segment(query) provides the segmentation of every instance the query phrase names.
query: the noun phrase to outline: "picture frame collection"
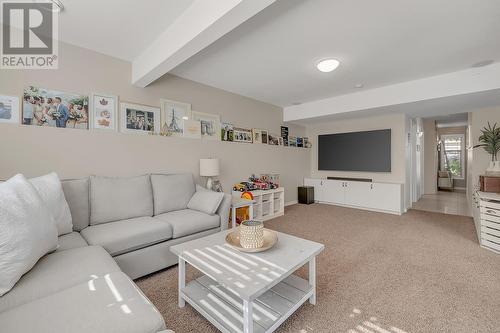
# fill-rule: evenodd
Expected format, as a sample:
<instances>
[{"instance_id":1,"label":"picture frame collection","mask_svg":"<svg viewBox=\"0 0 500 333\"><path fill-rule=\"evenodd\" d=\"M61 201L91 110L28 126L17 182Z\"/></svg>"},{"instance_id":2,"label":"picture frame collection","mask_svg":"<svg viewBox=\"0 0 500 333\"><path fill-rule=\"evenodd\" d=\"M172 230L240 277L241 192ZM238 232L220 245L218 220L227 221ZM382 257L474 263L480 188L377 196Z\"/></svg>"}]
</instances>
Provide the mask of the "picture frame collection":
<instances>
[{"instance_id":1,"label":"picture frame collection","mask_svg":"<svg viewBox=\"0 0 500 333\"><path fill-rule=\"evenodd\" d=\"M301 147L310 148L309 138L303 137L297 138L288 135L288 127L281 126L281 137L262 129L250 129L235 127L231 123L221 122L220 115L195 111L191 109L191 104L167 99L160 99L160 108L146 105L124 101L120 101L117 95L95 92L89 95L65 92L36 86L26 86L23 91L23 96L21 100L16 96L12 96L0 94L0 123L22 124L28 126L52 127L134 134L145 134L230 142L264 144L280 146Z\"/></svg>"}]
</instances>

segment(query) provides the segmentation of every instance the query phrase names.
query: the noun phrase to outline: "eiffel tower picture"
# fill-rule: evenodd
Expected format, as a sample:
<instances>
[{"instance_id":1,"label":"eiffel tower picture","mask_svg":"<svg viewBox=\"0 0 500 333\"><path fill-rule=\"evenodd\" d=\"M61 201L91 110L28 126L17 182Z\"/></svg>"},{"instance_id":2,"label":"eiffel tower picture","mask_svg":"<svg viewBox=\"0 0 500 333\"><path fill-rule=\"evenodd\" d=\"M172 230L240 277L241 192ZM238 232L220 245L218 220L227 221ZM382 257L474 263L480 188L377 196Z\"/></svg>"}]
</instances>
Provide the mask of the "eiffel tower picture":
<instances>
[{"instance_id":1,"label":"eiffel tower picture","mask_svg":"<svg viewBox=\"0 0 500 333\"><path fill-rule=\"evenodd\" d=\"M169 125L168 124L168 129L170 132L177 133L182 133L183 131L182 127L179 126L177 117L176 117L174 108L172 108L172 112L171 110L172 116L171 121Z\"/></svg>"}]
</instances>

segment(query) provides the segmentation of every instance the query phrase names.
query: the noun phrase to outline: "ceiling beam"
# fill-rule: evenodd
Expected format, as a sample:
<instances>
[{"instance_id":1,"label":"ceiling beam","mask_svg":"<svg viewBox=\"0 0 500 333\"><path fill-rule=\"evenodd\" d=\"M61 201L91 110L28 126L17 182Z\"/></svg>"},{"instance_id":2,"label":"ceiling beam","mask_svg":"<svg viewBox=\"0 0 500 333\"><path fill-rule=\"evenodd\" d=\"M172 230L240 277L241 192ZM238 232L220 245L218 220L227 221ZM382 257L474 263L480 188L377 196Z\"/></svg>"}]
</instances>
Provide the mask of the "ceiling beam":
<instances>
[{"instance_id":1,"label":"ceiling beam","mask_svg":"<svg viewBox=\"0 0 500 333\"><path fill-rule=\"evenodd\" d=\"M500 62L485 67L473 68L401 83L368 90L309 102L284 108L283 116L285 121L295 121L342 114L347 115L358 111L395 106L408 103L431 100L446 97L456 96L500 89Z\"/></svg>"},{"instance_id":2,"label":"ceiling beam","mask_svg":"<svg viewBox=\"0 0 500 333\"><path fill-rule=\"evenodd\" d=\"M189 8L180 16L140 55L132 63L132 83L136 86L145 87L173 69L180 64L208 46L277 0L219 0L215 1L195 0Z\"/></svg>"}]
</instances>

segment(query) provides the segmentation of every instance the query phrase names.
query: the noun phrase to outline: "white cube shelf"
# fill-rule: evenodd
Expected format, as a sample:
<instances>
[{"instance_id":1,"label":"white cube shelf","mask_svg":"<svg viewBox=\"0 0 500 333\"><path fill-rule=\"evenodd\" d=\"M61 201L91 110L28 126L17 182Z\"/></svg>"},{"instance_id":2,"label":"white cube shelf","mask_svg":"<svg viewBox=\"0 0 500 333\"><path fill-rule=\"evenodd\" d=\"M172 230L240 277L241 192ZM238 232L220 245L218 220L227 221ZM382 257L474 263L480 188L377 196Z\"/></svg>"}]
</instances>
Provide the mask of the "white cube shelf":
<instances>
[{"instance_id":1,"label":"white cube shelf","mask_svg":"<svg viewBox=\"0 0 500 333\"><path fill-rule=\"evenodd\" d=\"M253 206L253 218L259 220L265 221L276 217L284 215L284 188L280 187L276 189L264 190L250 191L254 197L255 203ZM237 197L241 197L242 192L238 191L233 191L233 196Z\"/></svg>"}]
</instances>

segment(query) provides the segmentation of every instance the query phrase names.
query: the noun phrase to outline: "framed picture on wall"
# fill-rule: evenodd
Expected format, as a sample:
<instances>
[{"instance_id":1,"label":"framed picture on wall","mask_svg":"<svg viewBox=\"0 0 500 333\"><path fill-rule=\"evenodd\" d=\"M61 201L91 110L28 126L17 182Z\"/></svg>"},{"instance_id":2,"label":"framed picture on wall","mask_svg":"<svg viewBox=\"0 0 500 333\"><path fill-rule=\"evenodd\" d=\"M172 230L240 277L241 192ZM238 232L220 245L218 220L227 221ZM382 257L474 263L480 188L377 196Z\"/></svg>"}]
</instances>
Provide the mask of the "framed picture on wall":
<instances>
[{"instance_id":1,"label":"framed picture on wall","mask_svg":"<svg viewBox=\"0 0 500 333\"><path fill-rule=\"evenodd\" d=\"M0 123L6 123L19 124L19 97L15 96L0 95Z\"/></svg>"},{"instance_id":2,"label":"framed picture on wall","mask_svg":"<svg viewBox=\"0 0 500 333\"><path fill-rule=\"evenodd\" d=\"M200 121L190 120L184 120L184 128L183 137L187 138L196 139L201 139L201 123Z\"/></svg>"},{"instance_id":3,"label":"framed picture on wall","mask_svg":"<svg viewBox=\"0 0 500 333\"><path fill-rule=\"evenodd\" d=\"M268 132L265 130L261 130L261 143L264 144L268 144Z\"/></svg>"},{"instance_id":4,"label":"framed picture on wall","mask_svg":"<svg viewBox=\"0 0 500 333\"><path fill-rule=\"evenodd\" d=\"M97 93L93 93L91 97L90 128L98 130L106 130L117 131L118 127L118 97L113 95Z\"/></svg>"},{"instance_id":5,"label":"framed picture on wall","mask_svg":"<svg viewBox=\"0 0 500 333\"><path fill-rule=\"evenodd\" d=\"M175 136L182 137L184 130L184 121L191 119L191 104L165 99L160 99L161 107L161 128L168 132L171 136Z\"/></svg>"},{"instance_id":6,"label":"framed picture on wall","mask_svg":"<svg viewBox=\"0 0 500 333\"><path fill-rule=\"evenodd\" d=\"M224 141L232 142L234 139L234 128L233 124L225 122L221 124L221 140Z\"/></svg>"},{"instance_id":7,"label":"framed picture on wall","mask_svg":"<svg viewBox=\"0 0 500 333\"><path fill-rule=\"evenodd\" d=\"M262 131L258 129L252 129L253 141L253 143L258 144L262 143Z\"/></svg>"},{"instance_id":8,"label":"framed picture on wall","mask_svg":"<svg viewBox=\"0 0 500 333\"><path fill-rule=\"evenodd\" d=\"M201 125L201 135L203 139L217 140L221 140L221 129L220 116L218 115L200 112L192 111L192 120L200 121Z\"/></svg>"},{"instance_id":9,"label":"framed picture on wall","mask_svg":"<svg viewBox=\"0 0 500 333\"><path fill-rule=\"evenodd\" d=\"M26 125L51 127L83 129L87 130L89 127L89 97L85 95L75 94L32 86L24 88L22 114L22 124Z\"/></svg>"},{"instance_id":10,"label":"framed picture on wall","mask_svg":"<svg viewBox=\"0 0 500 333\"><path fill-rule=\"evenodd\" d=\"M234 127L234 132L233 137L234 135L234 141L237 142L248 143L252 143L253 141L253 134L251 129L235 128Z\"/></svg>"},{"instance_id":11,"label":"framed picture on wall","mask_svg":"<svg viewBox=\"0 0 500 333\"><path fill-rule=\"evenodd\" d=\"M159 133L160 127L160 109L155 107L147 106L138 104L124 103L120 103L120 131L126 133L144 134Z\"/></svg>"}]
</instances>

